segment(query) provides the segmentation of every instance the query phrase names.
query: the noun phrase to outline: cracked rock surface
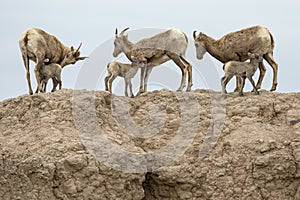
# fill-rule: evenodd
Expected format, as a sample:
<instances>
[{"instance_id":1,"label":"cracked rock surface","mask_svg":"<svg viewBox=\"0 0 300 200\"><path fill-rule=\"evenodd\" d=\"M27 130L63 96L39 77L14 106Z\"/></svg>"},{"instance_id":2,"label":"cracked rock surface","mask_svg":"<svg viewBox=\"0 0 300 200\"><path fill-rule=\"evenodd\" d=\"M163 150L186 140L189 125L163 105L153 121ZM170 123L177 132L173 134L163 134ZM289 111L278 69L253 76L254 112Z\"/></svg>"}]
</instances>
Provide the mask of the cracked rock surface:
<instances>
[{"instance_id":1,"label":"cracked rock surface","mask_svg":"<svg viewBox=\"0 0 300 200\"><path fill-rule=\"evenodd\" d=\"M78 91L64 89L53 93L26 95L0 102L0 199L64 199L141 199L145 200L156 199L293 199L300 199L300 93L279 93L262 91L260 96L245 92L245 97L240 97L235 93L229 94L225 100L217 93L205 90L197 90L190 92L175 92L163 90L146 93L132 99L110 95L106 92Z\"/></svg>"}]
</instances>

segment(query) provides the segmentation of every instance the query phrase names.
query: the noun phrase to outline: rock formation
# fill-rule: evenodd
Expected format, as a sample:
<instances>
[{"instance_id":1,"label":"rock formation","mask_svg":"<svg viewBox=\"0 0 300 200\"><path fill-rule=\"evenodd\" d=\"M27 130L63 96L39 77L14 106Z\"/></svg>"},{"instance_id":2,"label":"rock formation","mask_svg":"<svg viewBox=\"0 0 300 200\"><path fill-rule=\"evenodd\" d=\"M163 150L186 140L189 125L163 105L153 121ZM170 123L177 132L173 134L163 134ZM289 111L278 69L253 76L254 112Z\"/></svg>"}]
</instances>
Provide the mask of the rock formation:
<instances>
[{"instance_id":1,"label":"rock formation","mask_svg":"<svg viewBox=\"0 0 300 200\"><path fill-rule=\"evenodd\" d=\"M25 95L0 102L0 199L73 199L173 199L300 199L300 93L273 93L262 91L260 96L245 92L245 97L240 97L235 93L229 94L225 100L216 92L204 90L197 90L190 92L175 92L164 90L149 92L133 99L111 95L105 92L63 90L57 92L34 95Z\"/></svg>"}]
</instances>

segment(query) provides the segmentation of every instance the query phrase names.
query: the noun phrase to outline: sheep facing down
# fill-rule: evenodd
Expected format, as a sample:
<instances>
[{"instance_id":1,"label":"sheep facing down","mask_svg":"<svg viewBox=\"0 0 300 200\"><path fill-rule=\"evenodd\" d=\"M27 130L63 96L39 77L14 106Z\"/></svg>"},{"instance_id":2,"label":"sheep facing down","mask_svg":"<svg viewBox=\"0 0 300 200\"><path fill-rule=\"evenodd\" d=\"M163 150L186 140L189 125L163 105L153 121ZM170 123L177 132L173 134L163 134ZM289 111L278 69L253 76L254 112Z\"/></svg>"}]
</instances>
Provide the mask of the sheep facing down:
<instances>
[{"instance_id":1,"label":"sheep facing down","mask_svg":"<svg viewBox=\"0 0 300 200\"><path fill-rule=\"evenodd\" d=\"M130 41L125 33L129 28L125 28L119 35L116 28L115 35L113 56L116 57L121 53L125 53L126 57L131 61L132 51L134 50L138 50L142 48L147 48L160 49L165 50L169 52L174 52L171 54L159 54L163 56L156 55L147 61L148 63L147 67L141 67L140 84L140 88L138 94L142 93L147 92L147 83L148 79L153 67L158 66L170 60L172 60L181 70L182 74L181 83L177 91L182 91L186 84L186 74L188 74L188 85L186 90L190 91L193 84L192 81L192 66L185 58L185 54L187 49L188 43L188 39L186 35L181 31L177 29L170 29L157 34L151 37L142 39L134 43Z\"/></svg>"},{"instance_id":2,"label":"sheep facing down","mask_svg":"<svg viewBox=\"0 0 300 200\"><path fill-rule=\"evenodd\" d=\"M105 90L110 92L111 94L112 92L112 83L117 76L122 77L124 78L125 84L125 96L128 96L128 88L129 86L130 93L130 97L134 97L132 90L132 85L131 80L135 75L136 74L139 67L136 65L137 66L133 66L130 64L125 64L120 62L112 61L114 62L109 62L107 65L107 70L108 74L105 78Z\"/></svg>"},{"instance_id":3,"label":"sheep facing down","mask_svg":"<svg viewBox=\"0 0 300 200\"><path fill-rule=\"evenodd\" d=\"M47 64L47 59L44 60L45 64L40 68L39 74L40 72L40 83L44 91L46 91L46 89L47 83L50 78L53 80L53 89L50 91L52 92L56 91L56 88L58 84L59 86L59 90L61 90L62 86L61 76L62 68L60 64L54 63ZM38 88L37 89L38 91Z\"/></svg>"},{"instance_id":4,"label":"sheep facing down","mask_svg":"<svg viewBox=\"0 0 300 200\"><path fill-rule=\"evenodd\" d=\"M243 62L249 59L248 52L257 53L262 56L273 69L273 82L272 86L271 91L275 91L278 83L277 79L278 69L278 64L274 61L273 53L275 45L275 41L273 36L267 28L262 26L254 26L247 28L227 34L217 40L201 32L197 35L195 30L193 34L197 57L198 59L202 59L204 54L207 52L218 60L224 64L229 61L239 61ZM259 66L260 73L256 88L260 89L266 70L266 69L262 61ZM236 90L234 91L238 91L240 85L238 80Z\"/></svg>"},{"instance_id":5,"label":"sheep facing down","mask_svg":"<svg viewBox=\"0 0 300 200\"><path fill-rule=\"evenodd\" d=\"M224 64L223 69L225 71L225 75L221 80L222 90L222 94L223 94L227 93L226 88L227 83L230 81L233 76L241 77L242 78L242 82L239 93L240 96L243 96L243 90L245 83L245 79L248 78L253 87L253 91L257 94L259 94L259 93L255 86L255 82L253 81L252 77L256 71L259 66L259 64L263 61L263 57L256 53L253 54L249 53L250 61L251 62L248 62L230 61Z\"/></svg>"},{"instance_id":6,"label":"sheep facing down","mask_svg":"<svg viewBox=\"0 0 300 200\"><path fill-rule=\"evenodd\" d=\"M38 85L38 91L44 92L40 84L40 77L39 73L40 69L44 64L44 59L49 59L49 63L59 63L62 67L62 62L64 59L64 65L75 64L77 61L86 59L86 57L80 57L80 51L81 43L77 49L73 48L73 46L69 47L66 46L61 42L54 36L40 29L32 28L25 31L22 35L19 41L19 45L22 55L23 60L26 70L26 74L27 82L29 89L29 94L33 94L30 77L29 62L31 60L36 63L34 71Z\"/></svg>"}]
</instances>

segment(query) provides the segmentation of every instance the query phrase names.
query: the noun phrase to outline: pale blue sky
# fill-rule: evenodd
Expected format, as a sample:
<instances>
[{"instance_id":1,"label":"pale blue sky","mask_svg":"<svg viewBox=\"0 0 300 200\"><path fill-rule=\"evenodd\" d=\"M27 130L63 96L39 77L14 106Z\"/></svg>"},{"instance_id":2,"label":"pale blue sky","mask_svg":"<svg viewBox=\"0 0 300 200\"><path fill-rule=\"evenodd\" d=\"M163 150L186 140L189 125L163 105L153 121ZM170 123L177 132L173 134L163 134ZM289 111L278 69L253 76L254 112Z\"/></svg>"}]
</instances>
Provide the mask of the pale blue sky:
<instances>
[{"instance_id":1,"label":"pale blue sky","mask_svg":"<svg viewBox=\"0 0 300 200\"><path fill-rule=\"evenodd\" d=\"M23 31L31 27L37 27L57 36L65 45L76 46L82 41L81 55L90 55L100 45L113 38L116 26L120 29L130 27L132 31L147 28L160 29L179 28L192 38L192 32L196 30L204 32L212 37L219 38L226 33L250 26L259 24L268 27L275 38L275 47L274 56L279 65L278 92L298 92L300 88L300 67L298 63L300 38L300 1L295 0L277 1L268 0L264 1L258 0L247 1L229 0L211 0L207 1L191 0L181 1L177 0L167 1L156 0L146 1L138 0L116 1L96 1L88 0L82 1L76 0L68 1L55 0L47 1L28 0L24 1L11 0L0 2L1 49L0 86L0 101L28 93L25 71L18 44L18 40ZM80 68L88 62L80 62L73 66L67 67L63 70L63 87L74 89ZM267 71L262 88L269 90L271 86L272 71L270 66L266 65ZM92 89L103 90L103 84L102 77L106 67L99 61L99 75L100 79L97 87ZM218 71L215 76L219 79L222 75L222 64L206 55L206 59L211 59ZM193 61L193 69L206 67L206 61ZM194 84L202 81L195 77L193 90L200 88L201 84ZM35 75L31 73L31 79L35 90ZM188 48L194 50L193 42L191 39ZM187 59L193 60L196 58L188 58L195 55L189 52ZM31 61L31 71L32 73L34 66ZM160 73L169 73L165 69ZM89 62L97 62L95 58ZM108 51L112 51L112 44Z\"/></svg>"}]
</instances>

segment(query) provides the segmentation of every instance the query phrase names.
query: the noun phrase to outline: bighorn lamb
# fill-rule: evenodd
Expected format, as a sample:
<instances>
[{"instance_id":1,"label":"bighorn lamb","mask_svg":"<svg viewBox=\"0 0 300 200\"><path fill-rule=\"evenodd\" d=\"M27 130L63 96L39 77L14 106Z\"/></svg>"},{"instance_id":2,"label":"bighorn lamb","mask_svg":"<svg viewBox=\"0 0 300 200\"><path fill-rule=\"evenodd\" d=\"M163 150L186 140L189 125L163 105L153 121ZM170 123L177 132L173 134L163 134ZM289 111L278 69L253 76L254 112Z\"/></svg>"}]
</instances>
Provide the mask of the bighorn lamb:
<instances>
[{"instance_id":1,"label":"bighorn lamb","mask_svg":"<svg viewBox=\"0 0 300 200\"><path fill-rule=\"evenodd\" d=\"M27 81L29 89L29 94L33 94L32 90L30 78L29 64L29 60L35 61L36 65L34 70L39 90L44 93L44 91L40 84L40 77L39 73L40 69L44 64L44 59L48 58L50 63L54 63L61 64L62 61L65 60L65 64L63 65L74 64L79 60L83 60L87 57L80 57L80 51L81 43L77 49L70 47L70 48L61 43L55 36L51 35L40 29L32 28L25 31L22 35L19 41L19 46L21 51L24 64L26 69Z\"/></svg>"},{"instance_id":2,"label":"bighorn lamb","mask_svg":"<svg viewBox=\"0 0 300 200\"><path fill-rule=\"evenodd\" d=\"M146 67L149 65L151 65L150 61L155 57L161 57L167 54L171 55L172 53L174 54L176 53L171 52L167 52L169 51L165 50L154 48L140 48L138 49L133 49L131 52L131 57L132 65L137 65L141 67ZM175 56L177 55L172 55Z\"/></svg>"},{"instance_id":3,"label":"bighorn lamb","mask_svg":"<svg viewBox=\"0 0 300 200\"><path fill-rule=\"evenodd\" d=\"M231 33L224 36L217 40L214 39L201 32L197 36L195 30L193 33L194 41L196 49L197 58L202 59L204 54L207 52L218 60L223 63L230 61L246 61L249 57L247 52L257 53L262 56L270 65L273 69L273 82L272 86L271 91L275 91L278 83L277 78L278 66L273 57L274 39L272 35L267 28L260 26L255 26ZM262 61L259 65L260 73L259 79L256 86L256 89L260 89L265 73L266 69ZM236 89L236 91L238 87L238 83Z\"/></svg>"},{"instance_id":4,"label":"bighorn lamb","mask_svg":"<svg viewBox=\"0 0 300 200\"><path fill-rule=\"evenodd\" d=\"M51 78L53 81L53 88L51 92L53 92L56 90L57 84L59 85L59 89L60 91L62 87L61 74L62 70L62 66L56 63L49 63L51 64L46 64L42 65L39 72L40 74L41 81L40 83L43 88L43 89L46 93L46 88L48 80Z\"/></svg>"},{"instance_id":5,"label":"bighorn lamb","mask_svg":"<svg viewBox=\"0 0 300 200\"><path fill-rule=\"evenodd\" d=\"M140 66L136 66L134 67L130 64L126 64L114 61L107 64L107 70L108 74L105 78L105 90L110 92L111 94L112 92L112 83L113 81L117 76L122 77L124 78L125 84L125 96L128 96L128 86L129 88L131 97L134 97L132 90L132 85L131 80L135 75L139 67Z\"/></svg>"},{"instance_id":6,"label":"bighorn lamb","mask_svg":"<svg viewBox=\"0 0 300 200\"><path fill-rule=\"evenodd\" d=\"M173 60L176 65L181 69L182 74L182 78L180 86L178 89L180 92L186 85L186 71L188 71L188 84L187 91L190 91L192 86L192 67L190 63L184 58L188 43L188 40L185 34L181 31L177 29L171 29L155 35L149 38L145 38L135 43L133 43L128 39L128 35L124 35L124 32L130 28L125 28L118 36L118 32L117 28L115 32L114 49L113 56L117 57L122 51L130 61L131 59L132 50L137 50L145 48L150 48L157 49L166 50L166 53L162 55L156 55L150 58L148 61L147 67L144 67L141 68L141 74L139 94L147 91L147 85L148 79L153 67L157 66L169 60ZM145 74L145 68L147 69Z\"/></svg>"},{"instance_id":7,"label":"bighorn lamb","mask_svg":"<svg viewBox=\"0 0 300 200\"><path fill-rule=\"evenodd\" d=\"M242 78L242 81L239 93L240 96L244 95L243 94L243 90L245 82L245 78L248 78L251 83L256 94L259 94L258 90L256 89L255 84L252 78L252 77L256 71L263 59L259 54L255 53L253 54L249 54L250 60L250 62L229 61L223 66L224 72L225 70L225 75L221 80L222 90L222 94L223 94L227 93L226 88L227 83L230 81L233 76L237 76Z\"/></svg>"}]
</instances>

